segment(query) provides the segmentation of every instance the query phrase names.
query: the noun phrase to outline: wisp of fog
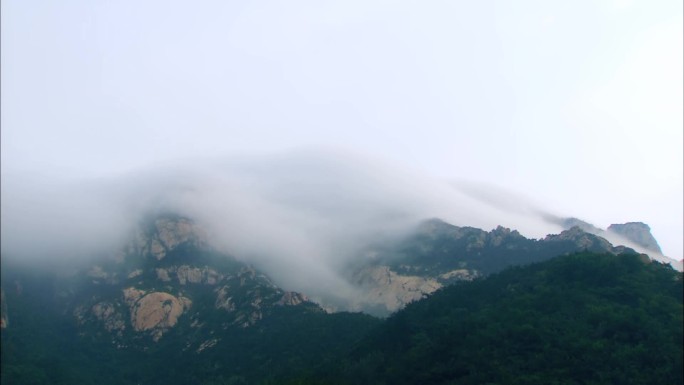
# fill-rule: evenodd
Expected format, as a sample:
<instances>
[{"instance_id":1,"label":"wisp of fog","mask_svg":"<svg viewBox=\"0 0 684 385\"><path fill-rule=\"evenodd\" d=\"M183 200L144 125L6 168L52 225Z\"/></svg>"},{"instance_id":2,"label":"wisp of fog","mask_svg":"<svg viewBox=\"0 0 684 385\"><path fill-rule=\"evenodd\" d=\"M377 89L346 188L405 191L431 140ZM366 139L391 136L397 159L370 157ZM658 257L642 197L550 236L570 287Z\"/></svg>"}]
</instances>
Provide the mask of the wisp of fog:
<instances>
[{"instance_id":1,"label":"wisp of fog","mask_svg":"<svg viewBox=\"0 0 684 385\"><path fill-rule=\"evenodd\" d=\"M548 222L531 203L523 205L524 200L506 198L506 193L494 187L465 182L454 183L440 180L367 156L340 150L299 150L265 156L248 156L178 162L108 178L80 180L31 175L3 175L2 192L2 257L35 263L80 261L119 250L135 227L145 216L160 212L172 212L189 218L205 229L212 246L262 269L284 288L334 298L346 298L354 293L341 272L356 258L363 258L362 249L407 233L422 220L437 217L455 225L479 227L488 230L500 225L516 229L528 237L539 237L561 230L558 225Z\"/></svg>"}]
</instances>

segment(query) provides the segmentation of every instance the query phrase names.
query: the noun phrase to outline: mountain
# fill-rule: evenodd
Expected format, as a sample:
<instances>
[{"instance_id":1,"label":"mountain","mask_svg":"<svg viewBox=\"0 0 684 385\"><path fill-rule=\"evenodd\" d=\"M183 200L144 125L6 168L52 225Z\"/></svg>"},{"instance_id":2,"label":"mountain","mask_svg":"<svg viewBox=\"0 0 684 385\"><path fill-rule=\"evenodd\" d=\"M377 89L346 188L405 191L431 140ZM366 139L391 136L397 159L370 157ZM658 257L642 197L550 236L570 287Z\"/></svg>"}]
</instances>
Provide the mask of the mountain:
<instances>
[{"instance_id":1,"label":"mountain","mask_svg":"<svg viewBox=\"0 0 684 385\"><path fill-rule=\"evenodd\" d=\"M345 359L324 368L308 379L312 383L357 384L585 384L683 384L683 298L682 274L669 267L634 254L623 255L579 253L523 267L511 268L483 279L461 283L439 290L424 300L411 303L369 334Z\"/></svg>"},{"instance_id":2,"label":"mountain","mask_svg":"<svg viewBox=\"0 0 684 385\"><path fill-rule=\"evenodd\" d=\"M445 286L461 281L468 281L500 271L507 267L546 260L556 256L582 251L617 254L635 251L621 246L615 247L604 239L575 227L539 240L526 238L516 231L500 227L489 232L471 227L458 227L435 218L421 223L416 232L394 244L367 250L365 262L350 269L349 280L362 289L360 295L351 307L378 315L386 315Z\"/></svg>"},{"instance_id":3,"label":"mountain","mask_svg":"<svg viewBox=\"0 0 684 385\"><path fill-rule=\"evenodd\" d=\"M167 214L145 219L122 249L69 268L58 270L23 265L12 259L1 258L2 358L2 383L67 384L184 384L188 383L229 384L261 383L305 376L319 367L335 368L346 359L351 370L361 364L350 357L363 357L365 346L373 347L384 327L393 327L397 314L385 321L366 314L341 311L330 314L330 305L311 301L306 294L283 289L258 266L251 265L213 247L200 224L182 216ZM352 259L342 274L356 291L346 309L386 316L407 306L409 312L423 302L431 303L452 288L476 287L509 267L549 260L557 256L587 251L640 260L639 265L649 270L648 258L624 247L614 247L606 240L575 227L539 240L527 239L515 230L499 227L491 231L454 226L437 219L422 222L414 232L394 242L387 242L365 249L360 258ZM419 322L428 325L436 320L429 314ZM676 283L673 277L663 273L657 276ZM594 267L576 267L590 275ZM662 303L650 298L655 312ZM604 272L598 275L610 279L612 273ZM443 303L445 311L457 305ZM619 287L614 287L616 297L622 295ZM497 285L482 292L501 290ZM533 278L518 276L520 282ZM368 377L382 382L384 377Z\"/></svg>"},{"instance_id":4,"label":"mountain","mask_svg":"<svg viewBox=\"0 0 684 385\"><path fill-rule=\"evenodd\" d=\"M639 252L648 254L650 258L665 263L669 264L679 271L684 271L684 266L681 260L671 258L664 255L655 237L652 235L650 227L646 224L641 222L630 222L622 224L612 224L605 230L595 226L592 224L575 217L563 218L547 215L545 217L547 221L559 225L566 230L576 226L586 232L602 237L616 245L624 245L634 249Z\"/></svg>"},{"instance_id":5,"label":"mountain","mask_svg":"<svg viewBox=\"0 0 684 385\"><path fill-rule=\"evenodd\" d=\"M650 251L662 254L662 251L658 243L651 233L650 228L648 225L641 222L629 222L624 224L611 224L607 230L623 236L638 245Z\"/></svg>"},{"instance_id":6,"label":"mountain","mask_svg":"<svg viewBox=\"0 0 684 385\"><path fill-rule=\"evenodd\" d=\"M101 383L124 384L144 383L185 384L211 380L254 381L313 364L347 349L378 321L368 315L348 313L329 314L302 294L284 290L275 285L270 278L253 267L212 249L198 226L189 219L167 214L144 223L131 242L113 257L99 259L97 263L65 276L38 269L28 269L7 263L2 265L3 307L2 351L2 383Z\"/></svg>"},{"instance_id":7,"label":"mountain","mask_svg":"<svg viewBox=\"0 0 684 385\"><path fill-rule=\"evenodd\" d=\"M302 294L281 290L265 275L246 264L216 253L208 247L200 228L186 218L168 216L150 220L116 259L105 261L90 268L81 277L80 287L74 289L76 295L71 298L75 316L80 324L89 323L113 333L122 346L148 340L158 341L182 319L186 320L192 329L206 329L200 335L213 334L218 330L230 327L249 328L279 307L295 306L307 311L318 312L323 310ZM219 343L218 338L187 340L186 350L202 350ZM216 317L205 317L210 313L221 313L220 321L212 322Z\"/></svg>"}]
</instances>

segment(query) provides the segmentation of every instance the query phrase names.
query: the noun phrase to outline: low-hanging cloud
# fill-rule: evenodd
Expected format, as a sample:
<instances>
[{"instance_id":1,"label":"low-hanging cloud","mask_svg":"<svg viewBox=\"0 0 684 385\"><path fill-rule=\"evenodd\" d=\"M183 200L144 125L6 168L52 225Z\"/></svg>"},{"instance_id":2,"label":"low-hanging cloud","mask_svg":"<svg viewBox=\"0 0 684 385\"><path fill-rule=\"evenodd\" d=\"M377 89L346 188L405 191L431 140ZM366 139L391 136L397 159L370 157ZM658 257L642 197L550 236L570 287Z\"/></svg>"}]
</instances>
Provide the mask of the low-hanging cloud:
<instances>
[{"instance_id":1,"label":"low-hanging cloud","mask_svg":"<svg viewBox=\"0 0 684 385\"><path fill-rule=\"evenodd\" d=\"M361 258L362 250L372 244L406 234L422 219L438 217L456 225L464 225L490 229L500 225L515 228L527 236L540 237L559 228L543 220L535 211L513 209L510 202L493 203L478 198L471 187L467 192L448 183L366 156L339 150L303 150L265 156L179 162L107 179L71 181L22 175L3 175L2 194L2 257L37 261L64 261L82 259L117 250L144 215L157 212L174 212L193 219L205 229L213 246L264 269L279 284L288 289L341 299L350 297L354 292L341 273L353 258Z\"/></svg>"}]
</instances>

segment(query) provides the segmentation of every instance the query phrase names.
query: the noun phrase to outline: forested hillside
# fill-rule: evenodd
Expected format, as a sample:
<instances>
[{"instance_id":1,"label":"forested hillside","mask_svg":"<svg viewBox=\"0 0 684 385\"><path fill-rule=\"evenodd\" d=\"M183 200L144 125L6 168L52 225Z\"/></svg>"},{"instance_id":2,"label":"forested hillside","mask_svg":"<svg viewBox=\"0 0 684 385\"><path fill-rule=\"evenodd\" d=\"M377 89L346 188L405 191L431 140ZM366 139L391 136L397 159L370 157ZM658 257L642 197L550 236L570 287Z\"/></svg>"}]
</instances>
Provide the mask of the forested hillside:
<instances>
[{"instance_id":1,"label":"forested hillside","mask_svg":"<svg viewBox=\"0 0 684 385\"><path fill-rule=\"evenodd\" d=\"M392 316L360 344L344 361L333 367L326 368L314 382L354 384L681 384L683 366L682 274L660 263L644 263L643 257L633 254L616 256L585 253L561 257L534 265L513 268L487 278L445 288L426 299L412 304Z\"/></svg>"},{"instance_id":2,"label":"forested hillside","mask_svg":"<svg viewBox=\"0 0 684 385\"><path fill-rule=\"evenodd\" d=\"M190 319L183 318L156 343L148 337L117 335L91 323L77 324L62 297L71 290L61 279L49 273L2 271L9 326L2 330L2 384L15 384L267 384L682 384L683 337L682 273L633 253L623 255L580 253L508 270L469 282L456 283L406 307L383 321L363 314L344 313L328 314L311 306L273 306L265 317L249 327L199 327ZM221 317L212 306L202 307L201 285L192 292L201 325L221 325ZM193 341L205 341L197 347Z\"/></svg>"}]
</instances>

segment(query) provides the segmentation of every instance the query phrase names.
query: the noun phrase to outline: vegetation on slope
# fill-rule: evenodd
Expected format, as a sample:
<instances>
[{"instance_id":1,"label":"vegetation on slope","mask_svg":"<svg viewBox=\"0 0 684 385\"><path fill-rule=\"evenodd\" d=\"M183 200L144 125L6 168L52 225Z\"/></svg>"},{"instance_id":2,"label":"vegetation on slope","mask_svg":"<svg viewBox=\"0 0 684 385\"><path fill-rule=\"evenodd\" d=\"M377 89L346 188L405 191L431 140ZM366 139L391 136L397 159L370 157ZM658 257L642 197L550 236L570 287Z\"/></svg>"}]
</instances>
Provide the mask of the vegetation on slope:
<instances>
[{"instance_id":1,"label":"vegetation on slope","mask_svg":"<svg viewBox=\"0 0 684 385\"><path fill-rule=\"evenodd\" d=\"M558 258L526 267L517 267L475 282L459 284L443 289L425 300L413 303L391 317L375 331L341 364L328 368L318 377L330 383L383 384L682 384L683 361L682 274L658 263L645 263L640 256L632 254L618 256L583 253Z\"/></svg>"},{"instance_id":2,"label":"vegetation on slope","mask_svg":"<svg viewBox=\"0 0 684 385\"><path fill-rule=\"evenodd\" d=\"M54 296L61 282L47 274L24 276L20 296L12 286L13 278L3 273L10 314L10 327L2 332L2 384L181 384L192 383L215 384L280 383L301 384L633 384L683 384L682 275L665 265L645 262L640 256L581 253L523 267L515 267L489 277L453 285L408 306L383 322L361 314L313 312L303 307L281 307L249 329L224 329L221 343L200 353L183 348L191 330L182 324L147 349L118 348L97 330L84 330L73 323L73 316L56 304Z\"/></svg>"}]
</instances>

